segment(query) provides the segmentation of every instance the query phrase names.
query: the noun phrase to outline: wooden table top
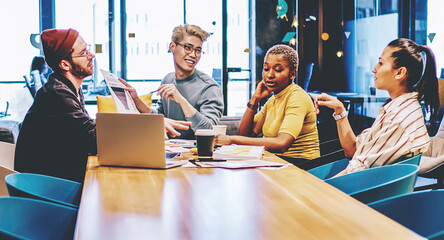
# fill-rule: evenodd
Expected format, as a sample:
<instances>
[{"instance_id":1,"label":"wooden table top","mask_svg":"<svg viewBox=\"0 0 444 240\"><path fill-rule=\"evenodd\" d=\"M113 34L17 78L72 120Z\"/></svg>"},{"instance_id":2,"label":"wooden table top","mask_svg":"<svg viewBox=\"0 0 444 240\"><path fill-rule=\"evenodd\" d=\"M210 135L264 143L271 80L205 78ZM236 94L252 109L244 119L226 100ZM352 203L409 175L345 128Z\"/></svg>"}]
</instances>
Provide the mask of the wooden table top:
<instances>
[{"instance_id":1,"label":"wooden table top","mask_svg":"<svg viewBox=\"0 0 444 240\"><path fill-rule=\"evenodd\" d=\"M418 235L299 168L291 166L279 170L255 169L232 170L215 168L179 168L160 170L99 166L95 156L89 159L78 216L76 230L76 239L305 239L424 239ZM263 160L284 161L267 152Z\"/></svg>"}]
</instances>

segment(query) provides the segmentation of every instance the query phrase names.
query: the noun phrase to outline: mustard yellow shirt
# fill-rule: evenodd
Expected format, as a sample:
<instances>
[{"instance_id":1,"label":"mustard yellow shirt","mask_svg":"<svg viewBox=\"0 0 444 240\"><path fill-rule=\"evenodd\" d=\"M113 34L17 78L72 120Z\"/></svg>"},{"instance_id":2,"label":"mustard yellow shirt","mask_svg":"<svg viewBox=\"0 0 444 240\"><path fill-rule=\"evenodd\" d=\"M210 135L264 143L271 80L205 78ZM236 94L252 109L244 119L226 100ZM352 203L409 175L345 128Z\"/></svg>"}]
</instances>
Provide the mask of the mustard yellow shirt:
<instances>
[{"instance_id":1,"label":"mustard yellow shirt","mask_svg":"<svg viewBox=\"0 0 444 240\"><path fill-rule=\"evenodd\" d=\"M276 137L280 133L285 133L289 134L295 139L286 152L277 155L295 158L312 159L316 158L320 156L318 134L316 122L316 116L314 112L314 107L310 96L300 87L296 84L292 83L280 92L269 99L260 112L255 115L254 120L254 130L256 134L262 133L264 137Z\"/></svg>"}]
</instances>

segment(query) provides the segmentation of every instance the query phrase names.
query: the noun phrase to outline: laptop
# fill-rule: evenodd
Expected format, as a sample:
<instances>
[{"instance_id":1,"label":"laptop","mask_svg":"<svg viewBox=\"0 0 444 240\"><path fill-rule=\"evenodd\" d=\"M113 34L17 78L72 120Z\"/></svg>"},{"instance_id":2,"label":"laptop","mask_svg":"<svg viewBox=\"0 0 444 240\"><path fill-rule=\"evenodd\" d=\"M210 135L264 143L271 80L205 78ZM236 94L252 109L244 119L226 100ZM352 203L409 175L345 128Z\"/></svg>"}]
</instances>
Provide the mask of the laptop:
<instances>
[{"instance_id":1,"label":"laptop","mask_svg":"<svg viewBox=\"0 0 444 240\"><path fill-rule=\"evenodd\" d=\"M167 161L167 155L171 155L165 152L165 140L164 119L163 115L155 114L110 113L97 113L96 123L98 162L101 165L162 169L164 169L180 166L184 164L176 161Z\"/></svg>"}]
</instances>

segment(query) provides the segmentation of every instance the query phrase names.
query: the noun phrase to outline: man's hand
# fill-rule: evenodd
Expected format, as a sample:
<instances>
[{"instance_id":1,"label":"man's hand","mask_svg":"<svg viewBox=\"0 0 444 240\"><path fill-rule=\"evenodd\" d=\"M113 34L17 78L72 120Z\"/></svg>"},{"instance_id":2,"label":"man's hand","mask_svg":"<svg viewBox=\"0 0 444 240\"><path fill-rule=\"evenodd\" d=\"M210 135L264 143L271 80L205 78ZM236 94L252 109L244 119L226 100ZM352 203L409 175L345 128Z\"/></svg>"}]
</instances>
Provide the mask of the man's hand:
<instances>
[{"instance_id":1,"label":"man's hand","mask_svg":"<svg viewBox=\"0 0 444 240\"><path fill-rule=\"evenodd\" d=\"M120 82L121 82L127 87L123 89L126 90L130 93L130 94L133 100L134 99L138 98L138 95L135 89L129 84L124 80L121 78L119 78Z\"/></svg>"},{"instance_id":2,"label":"man's hand","mask_svg":"<svg viewBox=\"0 0 444 240\"><path fill-rule=\"evenodd\" d=\"M168 118L164 118L165 135L165 139L168 139L167 133L169 133L171 137L175 137L180 136L180 134L176 129L184 130L188 130L190 125L192 124L191 122L174 120Z\"/></svg>"},{"instance_id":3,"label":"man's hand","mask_svg":"<svg viewBox=\"0 0 444 240\"><path fill-rule=\"evenodd\" d=\"M168 98L178 103L180 103L180 101L184 99L183 97L177 89L175 85L173 84L162 84L158 89L161 96L161 99L166 99Z\"/></svg>"}]
</instances>

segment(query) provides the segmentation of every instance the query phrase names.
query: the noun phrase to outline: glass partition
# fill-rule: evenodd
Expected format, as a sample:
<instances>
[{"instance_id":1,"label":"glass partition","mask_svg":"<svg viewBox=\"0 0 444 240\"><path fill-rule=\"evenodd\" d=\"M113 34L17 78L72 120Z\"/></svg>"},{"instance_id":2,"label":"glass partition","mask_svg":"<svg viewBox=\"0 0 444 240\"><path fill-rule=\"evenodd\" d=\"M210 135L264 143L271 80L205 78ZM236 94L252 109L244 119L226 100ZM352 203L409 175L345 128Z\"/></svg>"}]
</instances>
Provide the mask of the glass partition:
<instances>
[{"instance_id":1,"label":"glass partition","mask_svg":"<svg viewBox=\"0 0 444 240\"><path fill-rule=\"evenodd\" d=\"M374 86L372 69L378 61L380 55L387 44L398 37L398 0L355 0L355 19L344 23L345 45L345 58L346 74L349 84L349 90L356 93L373 95L373 93L378 96L388 96L386 91L375 90Z\"/></svg>"},{"instance_id":2,"label":"glass partition","mask_svg":"<svg viewBox=\"0 0 444 240\"><path fill-rule=\"evenodd\" d=\"M442 14L442 9L444 9L444 1L440 0L428 0L427 13L427 45L431 48L435 55L437 67L437 76L442 79L444 79L444 25L442 24L444 21L444 14Z\"/></svg>"},{"instance_id":3,"label":"glass partition","mask_svg":"<svg viewBox=\"0 0 444 240\"><path fill-rule=\"evenodd\" d=\"M24 81L23 75L29 74L32 60L34 56L40 55L39 42L40 44L39 33L39 0L25 0L21 1L2 1L0 4L0 21L2 24L2 33L0 38L0 42L2 57L0 60L0 65L3 70L0 77L0 81Z\"/></svg>"},{"instance_id":4,"label":"glass partition","mask_svg":"<svg viewBox=\"0 0 444 240\"><path fill-rule=\"evenodd\" d=\"M56 17L55 15L56 28L60 28L64 29L71 28L76 29L86 42L91 45L91 51L95 54L94 65L94 75L85 79L83 84L84 92L90 94L103 94L106 90L103 82L103 78L99 72L99 69L109 70L110 66L109 63L110 57L109 52L110 46L109 41L108 0L79 0L74 4L61 0L55 0L55 7Z\"/></svg>"}]
</instances>

